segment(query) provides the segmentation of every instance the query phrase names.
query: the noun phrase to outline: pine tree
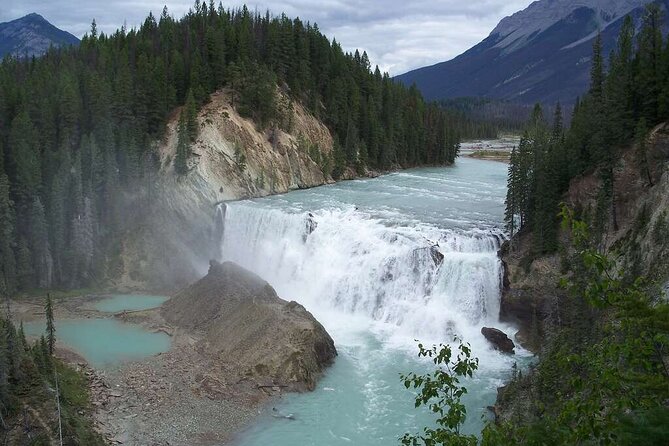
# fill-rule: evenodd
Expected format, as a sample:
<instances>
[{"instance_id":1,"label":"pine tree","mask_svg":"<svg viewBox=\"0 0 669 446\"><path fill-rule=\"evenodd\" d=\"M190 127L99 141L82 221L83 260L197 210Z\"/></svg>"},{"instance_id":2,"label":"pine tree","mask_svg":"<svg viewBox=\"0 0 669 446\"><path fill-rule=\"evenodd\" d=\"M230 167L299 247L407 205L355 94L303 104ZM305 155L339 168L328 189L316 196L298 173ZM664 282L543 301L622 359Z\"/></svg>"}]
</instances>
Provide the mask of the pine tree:
<instances>
[{"instance_id":1,"label":"pine tree","mask_svg":"<svg viewBox=\"0 0 669 446\"><path fill-rule=\"evenodd\" d=\"M633 110L634 90L633 66L634 26L631 17L626 16L619 35L617 49L612 55L609 65L610 74L606 79L605 85L606 123L608 137L607 142L611 144L617 141L623 141L631 137L634 124Z\"/></svg>"},{"instance_id":2,"label":"pine tree","mask_svg":"<svg viewBox=\"0 0 669 446\"><path fill-rule=\"evenodd\" d=\"M648 149L647 144L648 130L646 124L645 118L641 118L638 123L635 131L636 149L637 164L640 170L641 176L646 178L648 182L648 185L652 187L654 185L651 174L650 168L650 164L648 160Z\"/></svg>"},{"instance_id":3,"label":"pine tree","mask_svg":"<svg viewBox=\"0 0 669 446\"><path fill-rule=\"evenodd\" d=\"M19 201L18 205L26 209L32 201L32 197L38 194L41 186L41 173L40 156L38 148L35 143L35 129L25 108L13 119L10 131L9 140L9 145L12 149L11 158L14 162L15 180L15 192Z\"/></svg>"},{"instance_id":4,"label":"pine tree","mask_svg":"<svg viewBox=\"0 0 669 446\"><path fill-rule=\"evenodd\" d=\"M51 250L49 245L48 234L45 212L44 208L39 197L35 197L33 201L30 219L30 246L33 257L32 262L34 266L35 276L35 282L38 287L43 288L49 287L52 282L53 263L51 255Z\"/></svg>"},{"instance_id":5,"label":"pine tree","mask_svg":"<svg viewBox=\"0 0 669 446\"><path fill-rule=\"evenodd\" d=\"M189 90L187 96L185 106L185 125L189 143L190 142L194 142L197 137L199 132L199 128L197 118L197 108L192 90Z\"/></svg>"},{"instance_id":6,"label":"pine tree","mask_svg":"<svg viewBox=\"0 0 669 446\"><path fill-rule=\"evenodd\" d=\"M602 50L602 40L601 33L598 34L593 44L593 51L590 78L591 78L590 93L591 96L595 102L601 102L603 98L604 77L604 72Z\"/></svg>"},{"instance_id":7,"label":"pine tree","mask_svg":"<svg viewBox=\"0 0 669 446\"><path fill-rule=\"evenodd\" d=\"M10 293L15 290L17 285L16 276L16 267L14 255L15 231L15 216L13 208L13 203L10 197L10 186L8 177L0 170L0 289L3 289L6 293Z\"/></svg>"},{"instance_id":8,"label":"pine tree","mask_svg":"<svg viewBox=\"0 0 669 446\"><path fill-rule=\"evenodd\" d=\"M46 298L45 306L46 324L46 331L48 350L49 355L53 355L55 344L56 339L55 334L56 329L55 327L53 309L52 300L49 293L47 293Z\"/></svg>"},{"instance_id":9,"label":"pine tree","mask_svg":"<svg viewBox=\"0 0 669 446\"><path fill-rule=\"evenodd\" d=\"M179 120L177 134L178 132L177 139L178 138L175 158L174 161L174 166L175 172L179 175L185 175L188 171L187 161L190 155L190 139L187 126L186 119L183 112Z\"/></svg>"},{"instance_id":10,"label":"pine tree","mask_svg":"<svg viewBox=\"0 0 669 446\"><path fill-rule=\"evenodd\" d=\"M512 239L513 239L517 229L516 224L516 216L520 214L518 206L519 204L519 167L518 150L513 146L510 156L507 179L507 193L505 201L505 223L506 229Z\"/></svg>"},{"instance_id":11,"label":"pine tree","mask_svg":"<svg viewBox=\"0 0 669 446\"><path fill-rule=\"evenodd\" d=\"M662 89L661 72L662 66L661 62L663 46L662 29L662 11L657 3L649 3L646 8L642 26L638 38L638 50L636 63L638 67L635 83L638 90L640 106L642 115L648 122L657 122L659 111L659 100Z\"/></svg>"}]
</instances>

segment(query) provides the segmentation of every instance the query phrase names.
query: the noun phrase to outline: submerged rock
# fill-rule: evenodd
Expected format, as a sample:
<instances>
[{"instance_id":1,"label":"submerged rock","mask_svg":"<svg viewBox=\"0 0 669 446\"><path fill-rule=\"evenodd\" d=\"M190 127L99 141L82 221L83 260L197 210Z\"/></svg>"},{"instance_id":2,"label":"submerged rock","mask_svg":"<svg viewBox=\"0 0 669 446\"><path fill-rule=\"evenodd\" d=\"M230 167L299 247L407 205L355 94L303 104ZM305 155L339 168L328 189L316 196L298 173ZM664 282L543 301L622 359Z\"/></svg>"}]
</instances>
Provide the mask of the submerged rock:
<instances>
[{"instance_id":1,"label":"submerged rock","mask_svg":"<svg viewBox=\"0 0 669 446\"><path fill-rule=\"evenodd\" d=\"M309 235L315 231L318 225L313 214L309 212L306 219L305 228L305 232L303 236L303 240L305 243Z\"/></svg>"},{"instance_id":2,"label":"submerged rock","mask_svg":"<svg viewBox=\"0 0 669 446\"><path fill-rule=\"evenodd\" d=\"M504 333L500 330L495 328L483 327L481 330L481 332L484 336L497 350L507 353L514 354L515 343Z\"/></svg>"},{"instance_id":3,"label":"submerged rock","mask_svg":"<svg viewBox=\"0 0 669 446\"><path fill-rule=\"evenodd\" d=\"M327 366L331 364L337 354L333 340L318 321L300 303L283 301L269 284L253 273L231 262L221 263L212 261L207 275L199 281L182 291L163 305L161 311L165 319L176 326L191 332L203 335L198 347L207 353L232 366L242 379L271 380L274 385L296 391L313 390L317 380Z\"/></svg>"}]
</instances>

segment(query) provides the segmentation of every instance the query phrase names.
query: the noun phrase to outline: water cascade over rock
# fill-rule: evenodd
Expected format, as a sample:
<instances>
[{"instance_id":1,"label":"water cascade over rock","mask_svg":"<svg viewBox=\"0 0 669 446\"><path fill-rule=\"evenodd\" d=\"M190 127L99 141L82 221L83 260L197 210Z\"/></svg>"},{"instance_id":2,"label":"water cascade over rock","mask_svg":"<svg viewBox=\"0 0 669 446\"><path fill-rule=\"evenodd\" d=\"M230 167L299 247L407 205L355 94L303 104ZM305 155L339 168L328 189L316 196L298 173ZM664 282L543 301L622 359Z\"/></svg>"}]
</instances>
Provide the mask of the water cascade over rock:
<instances>
[{"instance_id":1,"label":"water cascade over rock","mask_svg":"<svg viewBox=\"0 0 669 446\"><path fill-rule=\"evenodd\" d=\"M473 327L486 321L495 321L498 317L502 269L496 254L499 247L499 234L483 231L444 230L429 225L392 227L355 208L325 209L302 212L258 206L252 202L227 203L225 211L219 210L217 226L225 228L220 242L223 260L232 260L255 272L275 286L281 295L295 296L308 307L365 317L375 321L394 325L411 340L417 338L442 342L457 333L479 331Z\"/></svg>"}]
</instances>

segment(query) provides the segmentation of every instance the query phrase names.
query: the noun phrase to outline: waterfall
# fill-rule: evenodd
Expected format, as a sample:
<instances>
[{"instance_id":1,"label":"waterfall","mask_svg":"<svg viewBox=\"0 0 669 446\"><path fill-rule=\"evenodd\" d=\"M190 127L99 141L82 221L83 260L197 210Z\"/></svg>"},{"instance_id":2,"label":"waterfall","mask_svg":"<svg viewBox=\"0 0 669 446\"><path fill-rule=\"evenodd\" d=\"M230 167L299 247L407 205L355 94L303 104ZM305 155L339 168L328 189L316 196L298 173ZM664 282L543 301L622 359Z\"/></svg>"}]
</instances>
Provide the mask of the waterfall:
<instances>
[{"instance_id":1,"label":"waterfall","mask_svg":"<svg viewBox=\"0 0 669 446\"><path fill-rule=\"evenodd\" d=\"M482 324L497 322L503 268L496 254L503 236L499 230L445 229L417 221L408 220L390 225L388 219L347 206L311 210L265 206L255 201L241 201L221 206L217 213L221 260L231 260L255 272L269 282L283 299L297 301L313 312L336 312L340 315L366 319L381 324L410 338L439 342L453 334L476 333Z\"/></svg>"}]
</instances>

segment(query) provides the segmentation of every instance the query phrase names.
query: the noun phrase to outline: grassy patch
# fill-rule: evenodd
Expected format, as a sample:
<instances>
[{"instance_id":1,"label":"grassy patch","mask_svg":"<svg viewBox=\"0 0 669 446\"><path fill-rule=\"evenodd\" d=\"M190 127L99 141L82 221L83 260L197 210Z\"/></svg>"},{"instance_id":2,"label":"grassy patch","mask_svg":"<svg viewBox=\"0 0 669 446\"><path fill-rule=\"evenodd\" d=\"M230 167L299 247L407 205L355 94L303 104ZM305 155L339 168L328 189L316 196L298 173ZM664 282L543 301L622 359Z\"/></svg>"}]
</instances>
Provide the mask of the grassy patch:
<instances>
[{"instance_id":1,"label":"grassy patch","mask_svg":"<svg viewBox=\"0 0 669 446\"><path fill-rule=\"evenodd\" d=\"M59 378L59 388L61 396L61 409L63 429L63 435L69 437L74 444L90 445L94 446L106 444L102 437L94 431L92 422L90 398L87 380L83 375L72 368L57 360L56 363L56 368Z\"/></svg>"}]
</instances>

